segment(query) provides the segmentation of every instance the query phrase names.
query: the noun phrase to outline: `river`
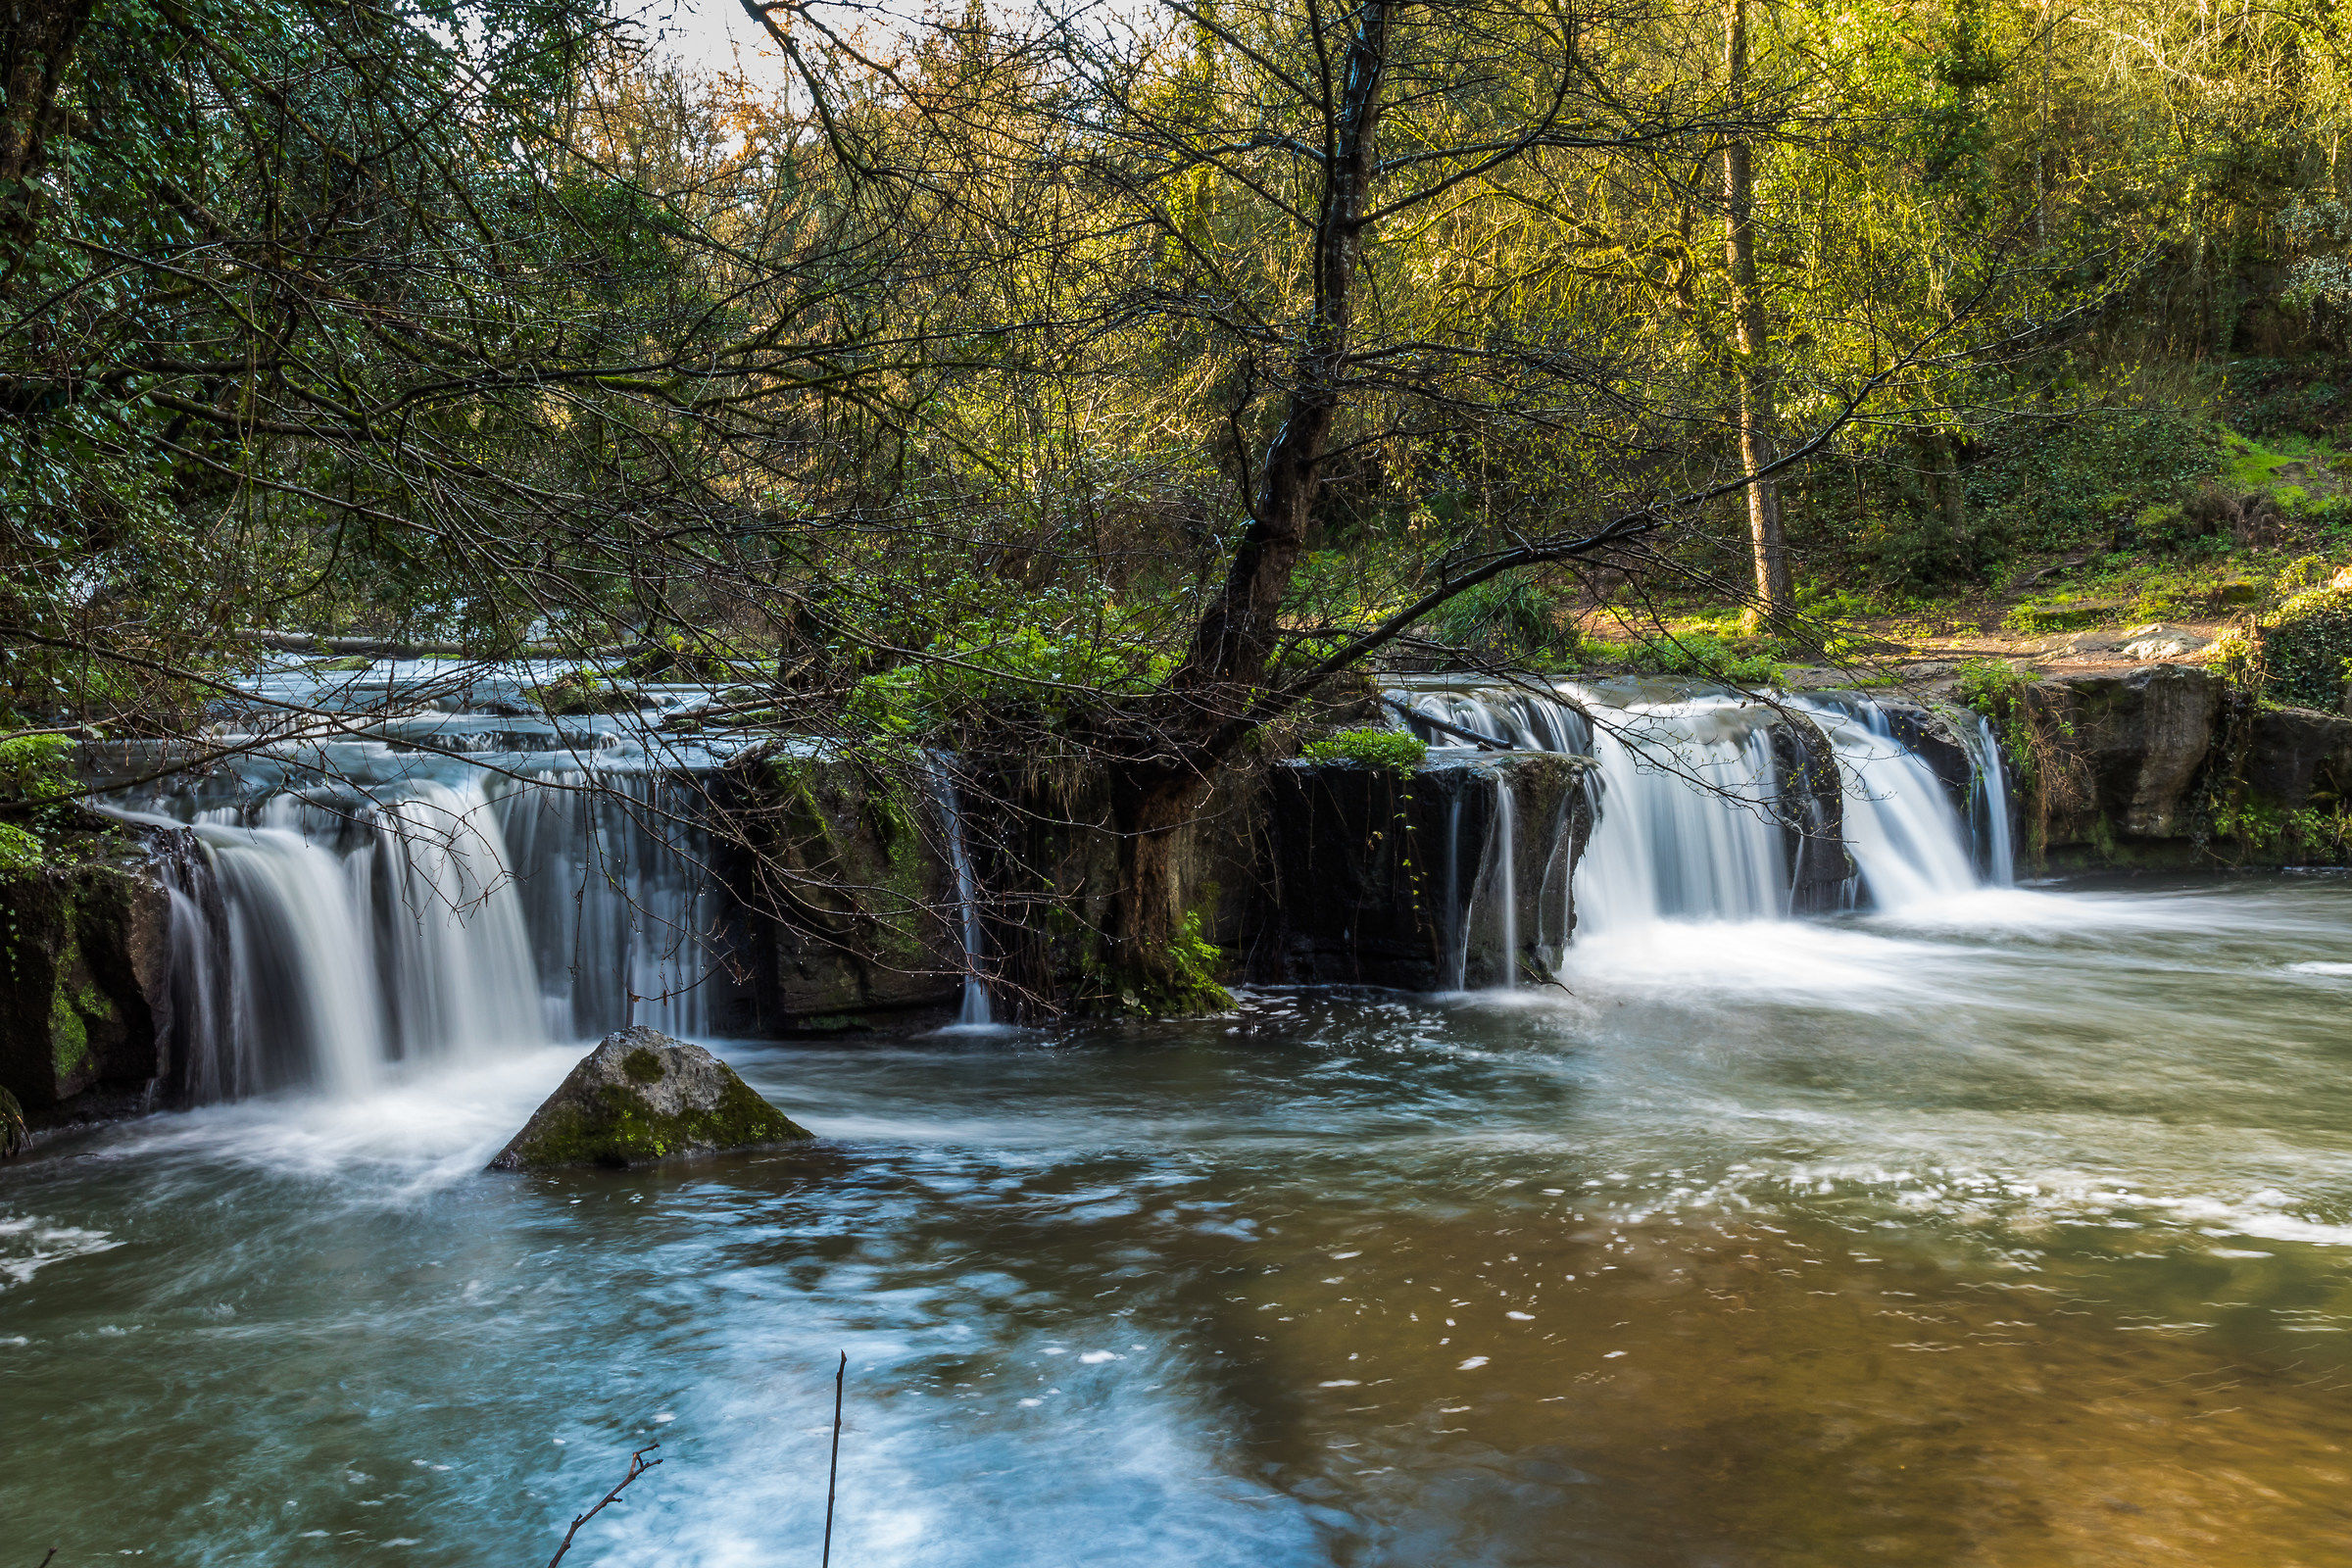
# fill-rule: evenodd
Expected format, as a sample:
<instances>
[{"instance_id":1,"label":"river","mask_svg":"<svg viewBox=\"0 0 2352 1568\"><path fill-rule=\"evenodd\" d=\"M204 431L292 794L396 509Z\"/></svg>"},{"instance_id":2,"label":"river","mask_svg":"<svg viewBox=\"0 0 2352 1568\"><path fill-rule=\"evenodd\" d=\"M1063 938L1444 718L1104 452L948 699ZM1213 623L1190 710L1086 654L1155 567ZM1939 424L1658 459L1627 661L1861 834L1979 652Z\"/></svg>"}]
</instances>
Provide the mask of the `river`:
<instances>
[{"instance_id":1,"label":"river","mask_svg":"<svg viewBox=\"0 0 2352 1568\"><path fill-rule=\"evenodd\" d=\"M539 1043L459 1062L398 1064L357 1093L286 1093L65 1136L0 1182L0 1535L15 1557L175 1563L537 1563L647 1441L663 1462L585 1529L568 1564L815 1564L822 1528L836 1351L849 1355L834 1562L849 1565L1519 1565L1652 1568L1885 1564L2341 1565L2352 1520L2352 900L2336 876L2285 876L2126 888L1986 890L1874 916L1657 927L1576 947L1558 987L1435 999L1375 992L1252 992L1231 1017L1032 1036L1001 1033L830 1048L720 1045L752 1083L823 1137L816 1150L648 1172L495 1177L479 1169L578 1053Z\"/></svg>"}]
</instances>

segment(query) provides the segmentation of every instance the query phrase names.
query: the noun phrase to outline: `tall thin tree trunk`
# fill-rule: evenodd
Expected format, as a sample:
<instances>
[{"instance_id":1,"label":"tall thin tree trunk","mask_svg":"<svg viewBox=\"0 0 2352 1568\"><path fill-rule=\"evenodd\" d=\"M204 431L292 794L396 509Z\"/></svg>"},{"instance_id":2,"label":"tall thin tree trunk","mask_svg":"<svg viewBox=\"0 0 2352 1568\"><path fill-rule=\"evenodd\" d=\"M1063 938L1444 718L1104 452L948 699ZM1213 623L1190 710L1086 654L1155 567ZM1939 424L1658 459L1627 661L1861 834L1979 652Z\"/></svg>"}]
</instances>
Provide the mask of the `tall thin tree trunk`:
<instances>
[{"instance_id":1,"label":"tall thin tree trunk","mask_svg":"<svg viewBox=\"0 0 2352 1568\"><path fill-rule=\"evenodd\" d=\"M1726 252L1737 336L1740 448L1747 497L1756 589L1751 623L1771 623L1791 608L1792 595L1778 478L1763 472L1777 458L1773 429L1775 412L1766 322L1754 260L1751 150L1743 133L1732 136L1723 152ZM1735 115L1744 117L1748 108L1747 0L1726 0L1726 55L1728 83Z\"/></svg>"}]
</instances>

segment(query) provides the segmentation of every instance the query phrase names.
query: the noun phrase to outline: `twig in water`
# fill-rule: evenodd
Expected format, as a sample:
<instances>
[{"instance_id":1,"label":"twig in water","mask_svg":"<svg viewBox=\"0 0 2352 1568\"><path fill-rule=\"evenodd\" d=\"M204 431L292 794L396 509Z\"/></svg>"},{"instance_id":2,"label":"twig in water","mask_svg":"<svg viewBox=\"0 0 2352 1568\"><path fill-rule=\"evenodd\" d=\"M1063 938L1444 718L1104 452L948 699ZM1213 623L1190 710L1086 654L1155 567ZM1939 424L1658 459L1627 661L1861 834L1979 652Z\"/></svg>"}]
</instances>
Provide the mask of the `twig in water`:
<instances>
[{"instance_id":1,"label":"twig in water","mask_svg":"<svg viewBox=\"0 0 2352 1568\"><path fill-rule=\"evenodd\" d=\"M660 1460L646 1461L645 1454L660 1446L658 1440L633 1453L627 1473L602 1499L581 1515L575 1517L549 1564L549 1568L556 1568L568 1550L579 1529L589 1520L619 1497L622 1492L645 1472L664 1461Z\"/></svg>"},{"instance_id":2,"label":"twig in water","mask_svg":"<svg viewBox=\"0 0 2352 1568\"><path fill-rule=\"evenodd\" d=\"M840 1353L836 1384L836 1408L833 1426L831 1458L829 1466L827 1498L822 1554L820 1568L829 1568L830 1550L842 1421L843 1394L846 1377L846 1351Z\"/></svg>"},{"instance_id":3,"label":"twig in water","mask_svg":"<svg viewBox=\"0 0 2352 1568\"><path fill-rule=\"evenodd\" d=\"M47 1568L52 1559L57 1555L58 1547L52 1546L44 1556L37 1568Z\"/></svg>"}]
</instances>

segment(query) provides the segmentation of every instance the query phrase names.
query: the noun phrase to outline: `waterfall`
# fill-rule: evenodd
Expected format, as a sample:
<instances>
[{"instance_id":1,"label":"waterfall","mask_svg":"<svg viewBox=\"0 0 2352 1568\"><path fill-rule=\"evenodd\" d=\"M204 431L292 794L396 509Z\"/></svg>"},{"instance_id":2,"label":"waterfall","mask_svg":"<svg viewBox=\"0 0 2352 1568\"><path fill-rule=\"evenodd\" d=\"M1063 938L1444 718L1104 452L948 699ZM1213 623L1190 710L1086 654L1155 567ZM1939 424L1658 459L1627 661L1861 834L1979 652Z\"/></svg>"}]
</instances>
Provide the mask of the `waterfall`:
<instances>
[{"instance_id":1,"label":"waterfall","mask_svg":"<svg viewBox=\"0 0 2352 1568\"><path fill-rule=\"evenodd\" d=\"M1594 761L1584 782L1595 826L1571 879L1577 939L1622 936L1673 922L1776 920L1797 911L1798 879L1834 890L1843 859L1833 838L1828 871L1807 870L1804 855L1818 853L1835 806L1865 901L1889 910L2011 880L2012 848L1998 748L1989 727L1973 714L1946 715L1972 769L1965 800L1958 803L1920 747L1900 739L1885 706L1855 693L1761 699L1692 681L1557 682L1548 694L1525 686L1391 691L1402 722L1436 747L1460 747L1458 738L1418 720L1434 719L1524 749L1589 753ZM1457 796L1448 829L1448 898L1456 914L1451 966L1459 986L1483 884L1461 890L1461 803ZM1837 766L1837 790L1815 809L1824 755ZM1903 709L1915 737L1945 733L1927 713Z\"/></svg>"},{"instance_id":2,"label":"waterfall","mask_svg":"<svg viewBox=\"0 0 2352 1568\"><path fill-rule=\"evenodd\" d=\"M1781 782L1766 724L1772 711L1728 695L1613 704L1592 691L1595 770L1587 777L1596 827L1574 880L1579 934L1612 936L1673 919L1757 920L1783 918L1790 911L1792 874L1779 804Z\"/></svg>"},{"instance_id":3,"label":"waterfall","mask_svg":"<svg viewBox=\"0 0 2352 1568\"><path fill-rule=\"evenodd\" d=\"M193 1103L209 1103L257 1092L260 1078L249 1036L234 1028L227 1009L232 990L226 970L229 914L212 864L196 835L181 827L144 835L157 879L168 895L173 1049L180 1093Z\"/></svg>"},{"instance_id":4,"label":"waterfall","mask_svg":"<svg viewBox=\"0 0 2352 1568\"><path fill-rule=\"evenodd\" d=\"M375 1084L389 1062L410 1057L479 1054L545 1041L522 911L498 826L477 779L466 789L426 781L361 815L310 806L293 794L269 798L249 823L235 808L202 811L192 827L219 893L219 913L211 913L187 869L163 858L161 876L171 897L175 1010L190 1022L181 1032L186 1095L201 1102L306 1084L348 1095Z\"/></svg>"},{"instance_id":5,"label":"waterfall","mask_svg":"<svg viewBox=\"0 0 2352 1568\"><path fill-rule=\"evenodd\" d=\"M1494 985L1499 989L1514 989L1517 983L1518 948L1515 850L1517 843L1515 798L1508 780L1498 773L1494 776L1494 892L1500 935L1500 973Z\"/></svg>"},{"instance_id":6,"label":"waterfall","mask_svg":"<svg viewBox=\"0 0 2352 1568\"><path fill-rule=\"evenodd\" d=\"M936 798L940 808L959 906L964 973L958 1027L986 1027L994 1022L991 997L982 976L983 937L975 879L958 795L944 759L933 758L930 766Z\"/></svg>"},{"instance_id":7,"label":"waterfall","mask_svg":"<svg viewBox=\"0 0 2352 1568\"><path fill-rule=\"evenodd\" d=\"M1790 698L1789 705L1811 715L1829 739L1837 757L1846 843L1860 868L1864 888L1876 907L1892 909L1972 891L1978 884L1965 827L1949 796L1925 760L1895 739L1883 708L1868 702Z\"/></svg>"},{"instance_id":8,"label":"waterfall","mask_svg":"<svg viewBox=\"0 0 2352 1568\"><path fill-rule=\"evenodd\" d=\"M1482 927L1494 931L1502 956L1499 974L1489 988L1509 990L1516 982L1518 941L1516 875L1516 800L1508 779L1498 772L1481 768L1470 773L1452 793L1447 816L1446 930L1447 990L1469 990L1469 959L1476 936ZM1465 886L1462 820L1470 790L1482 779L1493 788L1492 807L1476 863Z\"/></svg>"},{"instance_id":9,"label":"waterfall","mask_svg":"<svg viewBox=\"0 0 2352 1568\"><path fill-rule=\"evenodd\" d=\"M700 795L693 785L647 771L613 773L562 768L503 789L495 804L519 889L547 1033L555 1039L592 1038L635 1023L675 1035L709 1034L719 966L714 945L721 919L720 899L708 872L712 846L700 820Z\"/></svg>"},{"instance_id":10,"label":"waterfall","mask_svg":"<svg viewBox=\"0 0 2352 1568\"><path fill-rule=\"evenodd\" d=\"M1954 715L1954 721L1968 750L1972 766L1969 808L1978 860L1988 886L2003 888L2014 886L2014 857L2008 797L1999 740L1989 720L1981 714L1970 712Z\"/></svg>"},{"instance_id":11,"label":"waterfall","mask_svg":"<svg viewBox=\"0 0 2352 1568\"><path fill-rule=\"evenodd\" d=\"M347 860L287 825L245 827L206 821L197 830L212 855L229 911L233 1031L251 1052L261 1088L314 1080L336 1092L355 1092L370 1083L385 1055L385 1012L367 914L365 859ZM285 818L285 798L270 803L270 817Z\"/></svg>"},{"instance_id":12,"label":"waterfall","mask_svg":"<svg viewBox=\"0 0 2352 1568\"><path fill-rule=\"evenodd\" d=\"M355 870L379 870L383 883L378 931L388 946L381 961L394 1055L405 1057L441 1054L471 1046L545 1040L547 1030L536 1000L534 964L503 835L477 775L464 792L431 781L376 811L375 856L354 856Z\"/></svg>"}]
</instances>

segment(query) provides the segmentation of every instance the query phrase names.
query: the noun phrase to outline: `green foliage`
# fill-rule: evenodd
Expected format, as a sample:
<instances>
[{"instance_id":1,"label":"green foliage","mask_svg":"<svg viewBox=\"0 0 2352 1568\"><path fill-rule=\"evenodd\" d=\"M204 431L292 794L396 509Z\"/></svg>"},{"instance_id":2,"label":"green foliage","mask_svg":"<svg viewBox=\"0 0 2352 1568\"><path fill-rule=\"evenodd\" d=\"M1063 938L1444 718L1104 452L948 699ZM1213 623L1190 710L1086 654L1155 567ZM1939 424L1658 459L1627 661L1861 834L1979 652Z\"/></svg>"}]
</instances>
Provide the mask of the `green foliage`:
<instances>
[{"instance_id":1,"label":"green foliage","mask_svg":"<svg viewBox=\"0 0 2352 1568\"><path fill-rule=\"evenodd\" d=\"M1708 678L1734 687L1760 688L1776 685L1784 679L1787 667L1759 641L1729 642L1716 633L1686 631L1640 638L1624 649L1621 656L1630 668L1642 672Z\"/></svg>"},{"instance_id":2,"label":"green foliage","mask_svg":"<svg viewBox=\"0 0 2352 1568\"><path fill-rule=\"evenodd\" d=\"M0 878L28 875L41 869L46 859L46 849L41 839L24 829L7 824L0 824Z\"/></svg>"},{"instance_id":3,"label":"green foliage","mask_svg":"<svg viewBox=\"0 0 2352 1568\"><path fill-rule=\"evenodd\" d=\"M2040 777L2043 748L2023 694L2039 677L2037 672L2023 670L2003 660L1978 659L1961 662L1955 686L1962 704L1992 723L2021 793L2031 795Z\"/></svg>"},{"instance_id":4,"label":"green foliage","mask_svg":"<svg viewBox=\"0 0 2352 1568\"><path fill-rule=\"evenodd\" d=\"M1104 998L1113 1012L1140 1017L1195 1016L1230 1007L1233 998L1216 977L1224 959L1220 950L1204 936L1202 914L1197 909L1187 911L1159 956L1160 962L1151 966L1149 978L1116 977L1114 994ZM1092 977L1099 983L1107 978L1099 974Z\"/></svg>"},{"instance_id":5,"label":"green foliage","mask_svg":"<svg viewBox=\"0 0 2352 1568\"><path fill-rule=\"evenodd\" d=\"M0 820L0 875L24 875L40 868L50 858L49 838L66 825L68 807L79 788L72 767L76 744L69 737L57 735L23 735L0 742L0 813L8 820Z\"/></svg>"},{"instance_id":6,"label":"green foliage","mask_svg":"<svg viewBox=\"0 0 2352 1568\"><path fill-rule=\"evenodd\" d=\"M2262 638L2262 695L2271 702L2337 712L2343 709L2347 659L2352 659L2352 588L2320 587L2309 589L2285 601Z\"/></svg>"},{"instance_id":7,"label":"green foliage","mask_svg":"<svg viewBox=\"0 0 2352 1568\"><path fill-rule=\"evenodd\" d=\"M1409 777L1426 759L1427 746L1422 740L1402 730L1367 727L1344 731L1339 734L1307 743L1300 751L1301 760L1313 762L1347 762L1389 771L1400 777Z\"/></svg>"},{"instance_id":8,"label":"green foliage","mask_svg":"<svg viewBox=\"0 0 2352 1568\"><path fill-rule=\"evenodd\" d=\"M1016 725L1025 719L1054 730L1103 699L1140 695L1165 679L1175 661L1154 640L1156 621L1120 604L1098 586L1024 591L1019 585L962 579L917 604L921 618L937 628L921 659L867 675L858 682L848 704L848 716L860 731L909 737L928 736L965 726Z\"/></svg>"},{"instance_id":9,"label":"green foliage","mask_svg":"<svg viewBox=\"0 0 2352 1568\"><path fill-rule=\"evenodd\" d=\"M1568 603L1522 571L1488 580L1447 601L1428 618L1428 635L1453 648L1500 659L1531 668L1575 668L1578 657L1579 629L1568 615Z\"/></svg>"}]
</instances>

